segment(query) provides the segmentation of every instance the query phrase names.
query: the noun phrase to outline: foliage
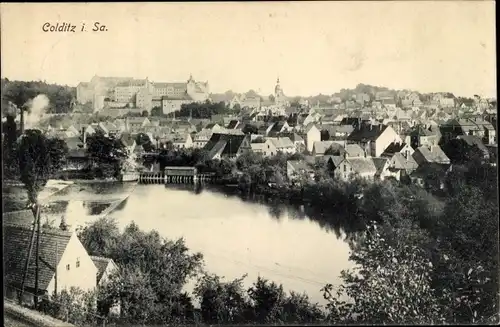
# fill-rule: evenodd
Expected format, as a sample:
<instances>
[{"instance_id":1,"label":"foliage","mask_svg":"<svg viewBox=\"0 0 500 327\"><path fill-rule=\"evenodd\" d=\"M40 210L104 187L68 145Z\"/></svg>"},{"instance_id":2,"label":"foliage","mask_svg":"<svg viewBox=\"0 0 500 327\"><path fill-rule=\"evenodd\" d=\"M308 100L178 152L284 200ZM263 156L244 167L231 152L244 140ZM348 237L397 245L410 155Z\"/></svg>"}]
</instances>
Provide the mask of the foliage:
<instances>
[{"instance_id":1,"label":"foliage","mask_svg":"<svg viewBox=\"0 0 500 327\"><path fill-rule=\"evenodd\" d=\"M38 194L44 187L51 175L56 171L61 168L64 159L67 152L67 147L64 141L53 139L49 139L42 134L39 130L26 130L20 139L16 151L16 155L18 159L19 165L20 178L27 190L30 203L37 203L37 198Z\"/></svg>"},{"instance_id":2,"label":"foliage","mask_svg":"<svg viewBox=\"0 0 500 327\"><path fill-rule=\"evenodd\" d=\"M182 104L180 111L176 113L176 117L191 117L197 119L210 119L212 115L225 114L229 112L229 111L224 102L215 103L211 103L208 99L205 103L195 103L195 102L187 104Z\"/></svg>"},{"instance_id":3,"label":"foliage","mask_svg":"<svg viewBox=\"0 0 500 327\"><path fill-rule=\"evenodd\" d=\"M73 101L76 97L76 88L72 87L53 84L48 84L44 82L36 81L25 82L23 81L7 81L2 78L2 98L7 101L11 101L13 103L19 108L25 105L30 100L40 94L45 94L49 98L51 106L47 109L50 113L67 113L71 112L71 106Z\"/></svg>"},{"instance_id":4,"label":"foliage","mask_svg":"<svg viewBox=\"0 0 500 327\"><path fill-rule=\"evenodd\" d=\"M461 139L452 139L440 146L450 160L452 164L466 164L477 160L481 160L484 155L482 151L476 145L472 146L468 145L467 142Z\"/></svg>"},{"instance_id":5,"label":"foliage","mask_svg":"<svg viewBox=\"0 0 500 327\"><path fill-rule=\"evenodd\" d=\"M156 106L151 109L151 114L149 114L153 117L160 117L164 116L162 108L160 106Z\"/></svg>"},{"instance_id":6,"label":"foliage","mask_svg":"<svg viewBox=\"0 0 500 327\"><path fill-rule=\"evenodd\" d=\"M203 322L209 324L264 323L268 324L311 323L316 323L323 320L323 313L317 304L312 304L307 296L292 292L288 296L284 291L282 286L264 279L260 278L245 292L242 285L244 277L228 282L223 282L219 276L205 274L199 279L194 291L196 298L200 300Z\"/></svg>"},{"instance_id":7,"label":"foliage","mask_svg":"<svg viewBox=\"0 0 500 327\"><path fill-rule=\"evenodd\" d=\"M249 301L244 291L242 282L244 277L226 283L221 281L220 276L204 274L198 281L193 293L200 300L202 320L208 324L223 324L246 323L251 322L249 314L250 306Z\"/></svg>"},{"instance_id":8,"label":"foliage","mask_svg":"<svg viewBox=\"0 0 500 327\"><path fill-rule=\"evenodd\" d=\"M6 116L6 120L3 124L2 152L3 164L3 173L5 179L15 179L19 177L19 165L17 153L17 143L18 133L16 123L13 116L9 115Z\"/></svg>"},{"instance_id":9,"label":"foliage","mask_svg":"<svg viewBox=\"0 0 500 327\"><path fill-rule=\"evenodd\" d=\"M248 134L258 134L258 128L255 126L251 124L246 124L244 128L242 130L243 133Z\"/></svg>"},{"instance_id":10,"label":"foliage","mask_svg":"<svg viewBox=\"0 0 500 327\"><path fill-rule=\"evenodd\" d=\"M43 298L39 306L39 310L57 319L74 324L78 326L86 326L100 323L100 317L97 313L96 301L97 297L96 293L91 291L86 292L72 286L69 290L63 290L57 294L55 294L49 299Z\"/></svg>"},{"instance_id":11,"label":"foliage","mask_svg":"<svg viewBox=\"0 0 500 327\"><path fill-rule=\"evenodd\" d=\"M405 237L411 230L393 236L392 242L387 241L384 234L375 225L364 234L359 246L354 249L349 258L358 265L351 271L342 271L343 284L339 287L337 296L346 295L352 299L351 303L341 301L331 295L332 285L327 285L324 290L325 298L332 300L329 305L330 319L337 323L364 323L377 324L402 323L409 324L432 323L444 323L444 316L442 310L431 286L431 277L428 269L433 266L421 248L408 242Z\"/></svg>"},{"instance_id":12,"label":"foliage","mask_svg":"<svg viewBox=\"0 0 500 327\"><path fill-rule=\"evenodd\" d=\"M124 162L129 157L125 147L122 141L112 136L106 136L100 131L99 131L87 137L87 152L91 158L96 164L102 177L112 177L119 178Z\"/></svg>"},{"instance_id":13,"label":"foliage","mask_svg":"<svg viewBox=\"0 0 500 327\"><path fill-rule=\"evenodd\" d=\"M123 232L119 233L115 222L101 218L79 232L79 237L89 253L101 255L112 259L120 266L120 272L111 277L99 299L104 313L108 313L111 306L120 303L122 310L122 319L129 323L174 323L193 322L194 316L192 305L190 299L182 290L187 281L198 274L202 263L202 254L190 254L182 239L175 241L165 240L155 231L147 233L142 231L133 223L126 227Z\"/></svg>"}]
</instances>

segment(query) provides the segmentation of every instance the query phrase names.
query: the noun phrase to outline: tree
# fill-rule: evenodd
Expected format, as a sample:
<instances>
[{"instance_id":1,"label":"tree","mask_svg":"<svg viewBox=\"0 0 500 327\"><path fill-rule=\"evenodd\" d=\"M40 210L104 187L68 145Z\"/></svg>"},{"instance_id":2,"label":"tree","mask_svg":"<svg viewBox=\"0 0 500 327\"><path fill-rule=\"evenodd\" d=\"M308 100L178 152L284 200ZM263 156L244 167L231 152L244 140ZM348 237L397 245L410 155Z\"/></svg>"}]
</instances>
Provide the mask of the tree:
<instances>
[{"instance_id":1,"label":"tree","mask_svg":"<svg viewBox=\"0 0 500 327\"><path fill-rule=\"evenodd\" d=\"M141 114L142 117L148 117L149 116L149 112L147 110L143 110Z\"/></svg>"},{"instance_id":2,"label":"tree","mask_svg":"<svg viewBox=\"0 0 500 327\"><path fill-rule=\"evenodd\" d=\"M102 217L91 224L78 231L78 236L86 250L90 253L97 256L104 256L108 255L114 251L120 235L117 223L113 218L106 217Z\"/></svg>"},{"instance_id":3,"label":"tree","mask_svg":"<svg viewBox=\"0 0 500 327\"><path fill-rule=\"evenodd\" d=\"M87 137L87 151L91 159L96 163L99 174L103 177L112 177L119 178L124 162L129 157L124 144L113 136L105 136L102 132L98 131L98 132Z\"/></svg>"},{"instance_id":4,"label":"tree","mask_svg":"<svg viewBox=\"0 0 500 327\"><path fill-rule=\"evenodd\" d=\"M437 296L431 286L431 274L432 264L425 253L418 245L410 243L405 238L412 230L406 230L399 234L393 234L393 240L387 240L388 235L374 225L365 232L364 237L360 240L360 244L354 248L350 258L358 265L351 271L342 271L343 285L338 288L337 296L332 295L333 286L329 284L323 289L325 298L331 301L328 307L330 314L329 319L336 323L367 323L374 324L407 323L417 324L424 323L444 323L444 315ZM345 294L352 298L353 303L347 303L338 299Z\"/></svg>"},{"instance_id":5,"label":"tree","mask_svg":"<svg viewBox=\"0 0 500 327\"><path fill-rule=\"evenodd\" d=\"M24 134L19 140L19 144L16 152L19 163L20 178L28 192L29 200L31 204L37 204L37 200L38 194L44 187L51 175L61 167L67 151L67 147L63 141L46 138L39 130L26 130Z\"/></svg>"},{"instance_id":6,"label":"tree","mask_svg":"<svg viewBox=\"0 0 500 327\"><path fill-rule=\"evenodd\" d=\"M153 107L151 111L151 116L154 117L162 117L164 115L163 112L162 108L159 106L155 106L157 107Z\"/></svg>"},{"instance_id":7,"label":"tree","mask_svg":"<svg viewBox=\"0 0 500 327\"><path fill-rule=\"evenodd\" d=\"M242 130L243 133L248 134L258 134L258 128L255 126L251 124L246 124L244 128Z\"/></svg>"},{"instance_id":8,"label":"tree","mask_svg":"<svg viewBox=\"0 0 500 327\"><path fill-rule=\"evenodd\" d=\"M194 294L199 300L201 307L201 313L203 321L208 324L226 324L247 323L251 322L251 316L249 316L251 306L243 288L242 282L245 276L230 282L222 282L220 277L214 275L204 274L199 280L194 290Z\"/></svg>"}]
</instances>

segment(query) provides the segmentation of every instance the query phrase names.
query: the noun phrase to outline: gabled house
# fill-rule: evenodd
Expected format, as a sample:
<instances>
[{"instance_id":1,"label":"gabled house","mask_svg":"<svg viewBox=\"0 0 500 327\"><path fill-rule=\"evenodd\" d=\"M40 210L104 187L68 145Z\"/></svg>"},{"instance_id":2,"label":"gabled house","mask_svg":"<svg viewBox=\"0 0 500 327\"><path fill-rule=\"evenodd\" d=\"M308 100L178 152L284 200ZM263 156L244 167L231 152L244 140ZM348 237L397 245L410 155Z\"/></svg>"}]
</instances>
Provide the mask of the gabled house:
<instances>
[{"instance_id":1,"label":"gabled house","mask_svg":"<svg viewBox=\"0 0 500 327\"><path fill-rule=\"evenodd\" d=\"M397 134L391 126L381 125L365 124L360 126L360 128L356 129L347 137L347 141L352 143L356 143L367 150L368 154L373 157L379 157L388 146L393 142L402 142L402 141L398 133Z\"/></svg>"},{"instance_id":2,"label":"gabled house","mask_svg":"<svg viewBox=\"0 0 500 327\"><path fill-rule=\"evenodd\" d=\"M52 228L44 228L40 234L39 261L39 278L38 282L39 296L50 296L63 290L73 287L79 288L86 292L96 289L97 268L80 241L74 231L65 231ZM28 245L31 239L32 227L28 226L4 224L4 276L6 297L16 299L23 280L24 266L28 253ZM28 266L28 272L24 284L26 292L23 296L23 302L33 303L35 290L35 258L32 254Z\"/></svg>"},{"instance_id":3,"label":"gabled house","mask_svg":"<svg viewBox=\"0 0 500 327\"><path fill-rule=\"evenodd\" d=\"M226 125L226 129L235 129L240 125L240 121L238 120L231 120L227 126Z\"/></svg>"},{"instance_id":4,"label":"gabled house","mask_svg":"<svg viewBox=\"0 0 500 327\"><path fill-rule=\"evenodd\" d=\"M243 153L243 152L251 150L250 141L250 135L232 134L228 134L214 133L203 149L207 151L209 159L220 159L224 157L231 158L235 158Z\"/></svg>"},{"instance_id":5,"label":"gabled house","mask_svg":"<svg viewBox=\"0 0 500 327\"><path fill-rule=\"evenodd\" d=\"M407 143L391 143L381 156L388 159L388 164L387 175L396 178L397 180L401 180L401 178L407 176L416 169L418 168L418 164L416 162L413 158L414 149Z\"/></svg>"},{"instance_id":6,"label":"gabled house","mask_svg":"<svg viewBox=\"0 0 500 327\"><path fill-rule=\"evenodd\" d=\"M281 133L286 132L290 130L290 127L286 121L280 121L273 123L273 124L268 133L268 136L274 137Z\"/></svg>"},{"instance_id":7,"label":"gabled house","mask_svg":"<svg viewBox=\"0 0 500 327\"><path fill-rule=\"evenodd\" d=\"M344 151L345 152L343 145L335 141L317 141L313 143L313 148L311 152L313 156L324 156L326 151L331 148L335 151L341 153L342 155Z\"/></svg>"},{"instance_id":8,"label":"gabled house","mask_svg":"<svg viewBox=\"0 0 500 327\"><path fill-rule=\"evenodd\" d=\"M191 135L188 133L184 133L186 134L177 134L172 140L174 147L179 148L189 148L193 147L193 141Z\"/></svg>"},{"instance_id":9,"label":"gabled house","mask_svg":"<svg viewBox=\"0 0 500 327\"><path fill-rule=\"evenodd\" d=\"M103 257L95 256L89 256L97 269L96 282L97 287L102 287L106 285L110 280L110 276L113 274L119 273L119 269L112 259ZM110 313L115 315L119 315L121 310L120 304L115 304L110 309Z\"/></svg>"},{"instance_id":10,"label":"gabled house","mask_svg":"<svg viewBox=\"0 0 500 327\"><path fill-rule=\"evenodd\" d=\"M313 124L309 124L306 128L305 130L306 136L306 147L307 151L312 152L314 143L317 142L321 141L321 134L320 129Z\"/></svg>"},{"instance_id":11,"label":"gabled house","mask_svg":"<svg viewBox=\"0 0 500 327\"><path fill-rule=\"evenodd\" d=\"M193 134L192 139L193 143L193 147L198 148L203 148L210 139L213 133L214 132L210 129L203 129L197 133Z\"/></svg>"},{"instance_id":12,"label":"gabled house","mask_svg":"<svg viewBox=\"0 0 500 327\"><path fill-rule=\"evenodd\" d=\"M149 118L145 117L127 117L125 121L127 129L129 132L137 130L150 124Z\"/></svg>"},{"instance_id":13,"label":"gabled house","mask_svg":"<svg viewBox=\"0 0 500 327\"><path fill-rule=\"evenodd\" d=\"M296 149L296 152L302 153L305 149L306 147L305 142L303 137L296 133L282 133L278 136L283 137L288 137L293 143Z\"/></svg>"},{"instance_id":14,"label":"gabled house","mask_svg":"<svg viewBox=\"0 0 500 327\"><path fill-rule=\"evenodd\" d=\"M95 256L90 256L90 257L97 269L96 280L96 286L103 286L109 280L110 275L119 272L118 266L117 266L112 259L103 257Z\"/></svg>"},{"instance_id":15,"label":"gabled house","mask_svg":"<svg viewBox=\"0 0 500 327\"><path fill-rule=\"evenodd\" d=\"M438 145L433 146L421 146L416 149L412 155L417 164L420 166L431 163L441 164L446 165L450 165L450 160Z\"/></svg>"},{"instance_id":16,"label":"gabled house","mask_svg":"<svg viewBox=\"0 0 500 327\"><path fill-rule=\"evenodd\" d=\"M133 153L136 146L137 145L136 142L135 138L130 133L126 132L125 132L121 134L119 139L125 147L126 149L129 154Z\"/></svg>"},{"instance_id":17,"label":"gabled house","mask_svg":"<svg viewBox=\"0 0 500 327\"><path fill-rule=\"evenodd\" d=\"M273 153L271 151L270 155L272 155L276 154L279 152L283 153L292 154L296 153L296 148L293 142L287 137L271 137L267 138L265 143L268 147L270 150L272 146L277 151ZM267 156L270 153L266 153Z\"/></svg>"},{"instance_id":18,"label":"gabled house","mask_svg":"<svg viewBox=\"0 0 500 327\"><path fill-rule=\"evenodd\" d=\"M378 169L374 162L373 158L368 157L354 158L349 158L346 152L343 156L334 156L330 157L327 164L329 168L332 172L334 176L342 180L348 180L353 178L356 176L370 180L374 180L378 172L382 173L383 167Z\"/></svg>"}]
</instances>

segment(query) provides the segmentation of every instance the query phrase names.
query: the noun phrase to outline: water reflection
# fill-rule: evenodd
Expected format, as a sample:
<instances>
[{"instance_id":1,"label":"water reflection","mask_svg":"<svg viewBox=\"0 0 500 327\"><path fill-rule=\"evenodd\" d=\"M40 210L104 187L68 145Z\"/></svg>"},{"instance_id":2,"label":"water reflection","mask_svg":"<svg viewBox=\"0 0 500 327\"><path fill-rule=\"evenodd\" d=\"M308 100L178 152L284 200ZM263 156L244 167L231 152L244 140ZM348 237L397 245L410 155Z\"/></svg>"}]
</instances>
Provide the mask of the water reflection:
<instances>
[{"instance_id":1,"label":"water reflection","mask_svg":"<svg viewBox=\"0 0 500 327\"><path fill-rule=\"evenodd\" d=\"M128 192L130 196L113 209L110 215L116 219L121 230L134 220L142 230L148 231L156 230L164 237L171 239L184 238L189 248L194 252L201 252L204 256L207 270L230 279L238 278L247 272L246 287L260 276L282 283L286 289L307 293L314 301L325 304L320 289L326 283L339 283L340 270L352 267L349 261L349 246L344 240L343 225L348 221L344 217L327 215L323 218L307 206L292 205L278 201L265 204L257 197L242 198L235 193L224 194L215 192L211 188L192 185L142 185L132 188L128 186L106 185L101 184L96 186L72 187L76 195L93 192L93 196L98 202L75 200L67 202L65 211L69 224L80 225L93 221L110 207L111 201L106 204L101 203L104 194L114 201ZM195 285L188 285L188 291Z\"/></svg>"}]
</instances>

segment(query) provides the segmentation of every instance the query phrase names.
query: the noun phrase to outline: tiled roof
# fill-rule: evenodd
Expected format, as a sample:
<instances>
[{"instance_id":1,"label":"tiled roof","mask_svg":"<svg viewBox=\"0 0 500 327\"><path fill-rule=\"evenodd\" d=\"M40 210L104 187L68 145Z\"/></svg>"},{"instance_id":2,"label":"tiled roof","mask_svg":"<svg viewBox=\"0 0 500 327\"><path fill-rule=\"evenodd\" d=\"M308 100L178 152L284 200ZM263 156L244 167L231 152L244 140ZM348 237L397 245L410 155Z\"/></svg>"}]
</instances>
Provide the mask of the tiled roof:
<instances>
[{"instance_id":1,"label":"tiled roof","mask_svg":"<svg viewBox=\"0 0 500 327\"><path fill-rule=\"evenodd\" d=\"M8 212L6 212L2 214L3 222L5 224L11 224L27 226L32 226L34 222L34 215L32 210L28 209L24 210L23 210Z\"/></svg>"},{"instance_id":2,"label":"tiled roof","mask_svg":"<svg viewBox=\"0 0 500 327\"><path fill-rule=\"evenodd\" d=\"M418 148L414 151L420 153L425 159L428 163L440 163L447 164L451 161L449 159L439 146L432 146L430 147L426 146L422 146Z\"/></svg>"},{"instance_id":3,"label":"tiled roof","mask_svg":"<svg viewBox=\"0 0 500 327\"><path fill-rule=\"evenodd\" d=\"M330 155L326 155L324 157L326 161L330 161L331 160L334 166L334 167L338 167L340 164L344 159L344 158L341 154L340 156Z\"/></svg>"},{"instance_id":4,"label":"tiled roof","mask_svg":"<svg viewBox=\"0 0 500 327\"><path fill-rule=\"evenodd\" d=\"M348 140L359 142L357 141L368 141L366 140L374 141L384 132L387 127L386 125L373 125L369 124L371 125L363 125L359 128L354 130L348 137Z\"/></svg>"},{"instance_id":5,"label":"tiled roof","mask_svg":"<svg viewBox=\"0 0 500 327\"><path fill-rule=\"evenodd\" d=\"M377 169L372 158L366 158L362 157L364 158L350 158L346 159L351 165L353 169L353 171L358 173L361 174L373 173L373 174L377 173Z\"/></svg>"},{"instance_id":6,"label":"tiled roof","mask_svg":"<svg viewBox=\"0 0 500 327\"><path fill-rule=\"evenodd\" d=\"M383 168L385 167L388 162L388 159L386 158L385 158L376 157L372 158L374 164L376 168L377 174L379 175L383 172Z\"/></svg>"},{"instance_id":7,"label":"tiled roof","mask_svg":"<svg viewBox=\"0 0 500 327\"><path fill-rule=\"evenodd\" d=\"M302 170L306 171L310 171L311 169L310 165L304 160L288 160L286 164L293 168L294 171L299 172Z\"/></svg>"},{"instance_id":8,"label":"tiled roof","mask_svg":"<svg viewBox=\"0 0 500 327\"><path fill-rule=\"evenodd\" d=\"M406 145L405 143L396 142L392 142L384 151L382 155L383 156L391 156L401 151Z\"/></svg>"},{"instance_id":9,"label":"tiled roof","mask_svg":"<svg viewBox=\"0 0 500 327\"><path fill-rule=\"evenodd\" d=\"M294 147L294 145L292 141L287 137L278 137L276 138L266 138L278 149L286 148L290 148Z\"/></svg>"},{"instance_id":10,"label":"tiled roof","mask_svg":"<svg viewBox=\"0 0 500 327\"><path fill-rule=\"evenodd\" d=\"M173 100L171 101L180 100L194 100L187 94L182 94L184 95L174 96L162 96L162 100Z\"/></svg>"},{"instance_id":11,"label":"tiled roof","mask_svg":"<svg viewBox=\"0 0 500 327\"><path fill-rule=\"evenodd\" d=\"M237 127L240 122L237 120L231 120L227 126L226 128L229 129L235 129Z\"/></svg>"},{"instance_id":12,"label":"tiled roof","mask_svg":"<svg viewBox=\"0 0 500 327\"><path fill-rule=\"evenodd\" d=\"M108 258L101 257L95 256L90 256L90 257L94 264L97 268L97 284L100 281L109 263L112 262L112 259Z\"/></svg>"},{"instance_id":13,"label":"tiled roof","mask_svg":"<svg viewBox=\"0 0 500 327\"><path fill-rule=\"evenodd\" d=\"M147 80L145 79L134 79L126 81L125 81L118 83L117 87L121 87L138 86L142 86L146 84Z\"/></svg>"},{"instance_id":14,"label":"tiled roof","mask_svg":"<svg viewBox=\"0 0 500 327\"><path fill-rule=\"evenodd\" d=\"M315 141L313 144L313 151L318 155L323 154L331 147L336 151L338 151L342 156L345 151L344 147L334 141Z\"/></svg>"},{"instance_id":15,"label":"tiled roof","mask_svg":"<svg viewBox=\"0 0 500 327\"><path fill-rule=\"evenodd\" d=\"M10 284L19 287L22 282L25 260L27 256L28 248L32 233L31 228L22 226L10 225L4 225L4 265L5 269L4 273L5 281ZM54 229L43 229L40 235L40 243L39 254L42 260L53 267L57 267L64 252L73 234L72 233ZM54 274L54 273L49 267L40 261L39 270L39 289L46 290ZM35 257L33 251L29 264L28 274L25 283L25 287L33 289L35 286Z\"/></svg>"},{"instance_id":16,"label":"tiled roof","mask_svg":"<svg viewBox=\"0 0 500 327\"><path fill-rule=\"evenodd\" d=\"M231 156L236 155L246 137L245 135L232 134L228 134L214 133L203 149L209 152L209 156L212 157L218 153L222 155L229 155Z\"/></svg>"},{"instance_id":17,"label":"tiled roof","mask_svg":"<svg viewBox=\"0 0 500 327\"><path fill-rule=\"evenodd\" d=\"M349 157L364 157L365 152L363 148L361 148L361 146L357 144L347 144L344 148L347 153Z\"/></svg>"},{"instance_id":18,"label":"tiled roof","mask_svg":"<svg viewBox=\"0 0 500 327\"><path fill-rule=\"evenodd\" d=\"M397 169L412 170L418 168L418 165L415 161L412 156L407 157L406 159L402 153L396 153L392 158L392 159L394 163L392 167L392 168Z\"/></svg>"},{"instance_id":19,"label":"tiled roof","mask_svg":"<svg viewBox=\"0 0 500 327\"><path fill-rule=\"evenodd\" d=\"M488 150L480 138L476 136L470 135L459 135L458 138L464 140L468 145L473 146L475 145L476 146L481 150L487 152Z\"/></svg>"},{"instance_id":20,"label":"tiled roof","mask_svg":"<svg viewBox=\"0 0 500 327\"><path fill-rule=\"evenodd\" d=\"M186 89L187 87L187 83L178 82L170 83L163 83L159 82L161 83L154 83L154 87L157 88L166 88L171 87L175 89Z\"/></svg>"}]
</instances>

